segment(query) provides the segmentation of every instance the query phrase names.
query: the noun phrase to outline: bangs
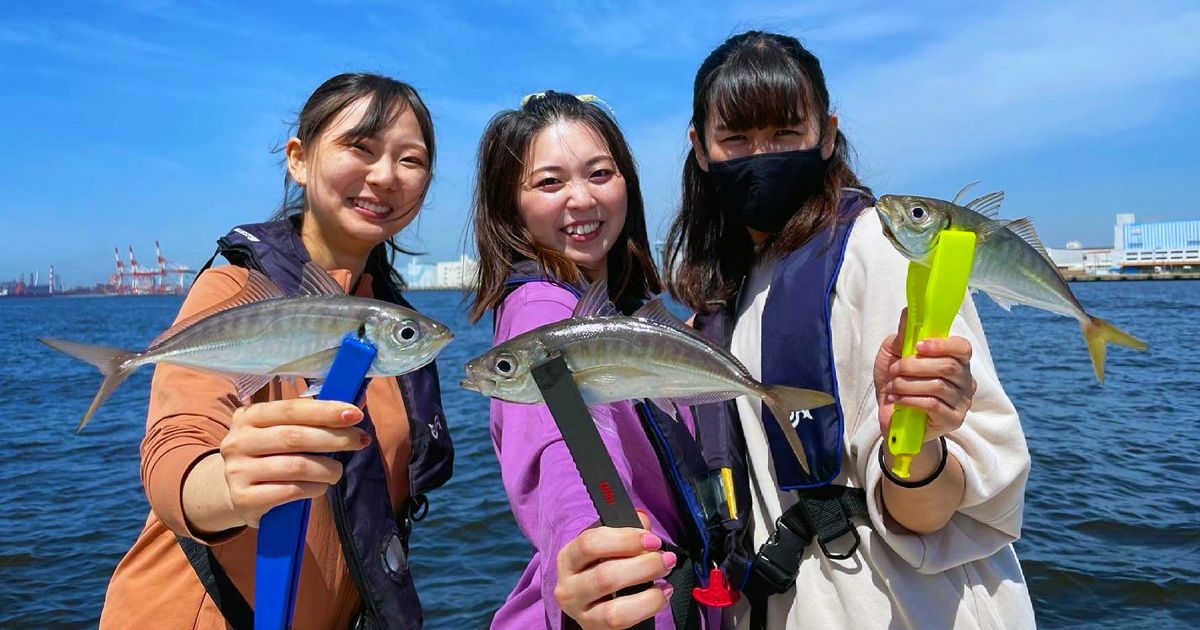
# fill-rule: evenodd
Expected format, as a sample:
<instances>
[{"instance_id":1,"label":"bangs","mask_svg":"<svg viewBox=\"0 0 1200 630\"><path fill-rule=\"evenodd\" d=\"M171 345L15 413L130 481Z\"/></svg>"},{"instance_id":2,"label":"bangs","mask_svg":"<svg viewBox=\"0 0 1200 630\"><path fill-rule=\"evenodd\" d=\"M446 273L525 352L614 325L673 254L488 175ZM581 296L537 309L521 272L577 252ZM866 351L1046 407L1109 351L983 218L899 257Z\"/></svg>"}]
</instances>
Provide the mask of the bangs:
<instances>
[{"instance_id":1,"label":"bangs","mask_svg":"<svg viewBox=\"0 0 1200 630\"><path fill-rule=\"evenodd\" d=\"M811 112L824 116L823 107L817 103L806 73L795 59L763 45L751 45L736 51L710 75L710 85L702 91L708 95L704 108L729 130L743 130L776 126L792 126L805 122ZM699 127L708 123L704 121L695 121Z\"/></svg>"},{"instance_id":2,"label":"bangs","mask_svg":"<svg viewBox=\"0 0 1200 630\"><path fill-rule=\"evenodd\" d=\"M343 134L339 139L344 142L361 140L372 137L393 124L410 106L407 95L398 90L378 90L370 94L370 101L362 117L355 126ZM347 101L347 106L354 101Z\"/></svg>"}]
</instances>

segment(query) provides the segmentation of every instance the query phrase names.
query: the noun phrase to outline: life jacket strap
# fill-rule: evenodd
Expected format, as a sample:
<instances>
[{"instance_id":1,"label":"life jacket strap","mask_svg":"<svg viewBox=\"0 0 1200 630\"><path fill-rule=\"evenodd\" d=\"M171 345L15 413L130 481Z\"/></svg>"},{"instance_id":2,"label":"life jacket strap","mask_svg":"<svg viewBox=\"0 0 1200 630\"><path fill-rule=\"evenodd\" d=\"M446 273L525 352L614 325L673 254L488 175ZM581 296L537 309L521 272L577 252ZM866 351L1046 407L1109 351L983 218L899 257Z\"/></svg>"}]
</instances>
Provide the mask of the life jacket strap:
<instances>
[{"instance_id":1,"label":"life jacket strap","mask_svg":"<svg viewBox=\"0 0 1200 630\"><path fill-rule=\"evenodd\" d=\"M776 520L775 531L770 538L759 550L752 562L743 591L751 601L761 600L789 589L795 581L804 549L815 540L826 557L836 560L848 559L858 548L860 539L851 518L868 514L865 492L860 488L829 485L798 492L798 502L787 510ZM830 550L830 544L848 534L853 538L847 550L841 553Z\"/></svg>"}]
</instances>

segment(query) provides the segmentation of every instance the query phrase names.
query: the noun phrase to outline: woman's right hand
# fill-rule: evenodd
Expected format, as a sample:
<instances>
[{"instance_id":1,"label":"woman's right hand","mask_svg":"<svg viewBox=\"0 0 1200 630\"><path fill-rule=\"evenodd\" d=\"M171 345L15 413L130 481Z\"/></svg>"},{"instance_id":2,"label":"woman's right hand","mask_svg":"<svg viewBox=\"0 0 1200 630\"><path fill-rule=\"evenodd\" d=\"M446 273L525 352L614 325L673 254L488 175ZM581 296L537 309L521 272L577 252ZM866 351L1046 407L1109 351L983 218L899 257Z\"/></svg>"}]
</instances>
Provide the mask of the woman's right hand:
<instances>
[{"instance_id":1,"label":"woman's right hand","mask_svg":"<svg viewBox=\"0 0 1200 630\"><path fill-rule=\"evenodd\" d=\"M664 578L676 564L677 558L673 552L660 552L662 541L658 536L648 531L649 525L646 515L638 512L644 529L599 527L586 530L561 549L557 558L557 581L554 594L563 612L579 623L584 630L628 628L641 621L652 617L668 603L672 590L669 585L662 589L652 586L635 594L613 597L614 593L628 587Z\"/></svg>"},{"instance_id":2,"label":"woman's right hand","mask_svg":"<svg viewBox=\"0 0 1200 630\"><path fill-rule=\"evenodd\" d=\"M225 481L228 488L229 509L240 523L257 528L261 517L272 508L292 501L320 496L342 476L342 464L320 453L361 450L371 442L369 434L354 426L364 418L361 409L346 403L302 398L259 403L237 409L232 416L232 426L220 446Z\"/></svg>"}]
</instances>

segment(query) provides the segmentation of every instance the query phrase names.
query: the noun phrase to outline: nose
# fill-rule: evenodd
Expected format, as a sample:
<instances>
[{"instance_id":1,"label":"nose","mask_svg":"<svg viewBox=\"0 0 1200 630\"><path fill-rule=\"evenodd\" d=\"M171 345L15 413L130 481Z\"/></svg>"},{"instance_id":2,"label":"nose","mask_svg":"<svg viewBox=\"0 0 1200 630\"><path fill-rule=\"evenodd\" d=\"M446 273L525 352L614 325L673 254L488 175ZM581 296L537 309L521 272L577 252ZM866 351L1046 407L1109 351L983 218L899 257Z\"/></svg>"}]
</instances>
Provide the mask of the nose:
<instances>
[{"instance_id":1,"label":"nose","mask_svg":"<svg viewBox=\"0 0 1200 630\"><path fill-rule=\"evenodd\" d=\"M590 209L596 205L596 200L587 182L580 182L573 179L568 183L568 189L567 210L585 210Z\"/></svg>"},{"instance_id":2,"label":"nose","mask_svg":"<svg viewBox=\"0 0 1200 630\"><path fill-rule=\"evenodd\" d=\"M367 183L374 187L385 190L395 190L399 184L398 165L390 160L383 159L379 159L372 164L366 178Z\"/></svg>"}]
</instances>

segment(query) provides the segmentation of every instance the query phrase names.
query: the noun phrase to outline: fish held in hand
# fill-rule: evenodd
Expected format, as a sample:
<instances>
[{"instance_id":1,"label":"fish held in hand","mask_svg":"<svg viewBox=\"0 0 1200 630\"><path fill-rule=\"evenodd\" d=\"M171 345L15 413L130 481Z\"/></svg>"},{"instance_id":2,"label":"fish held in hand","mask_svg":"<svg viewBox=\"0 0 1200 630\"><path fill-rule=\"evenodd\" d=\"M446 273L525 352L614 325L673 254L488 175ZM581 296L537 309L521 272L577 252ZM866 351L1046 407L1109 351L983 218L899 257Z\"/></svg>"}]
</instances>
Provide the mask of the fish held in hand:
<instances>
[{"instance_id":1,"label":"fish held in hand","mask_svg":"<svg viewBox=\"0 0 1200 630\"><path fill-rule=\"evenodd\" d=\"M562 355L585 402L595 404L647 398L688 405L718 402L744 395L758 397L769 407L805 471L809 466L798 436L788 420L792 412L811 409L834 403L828 393L779 385L765 385L756 380L732 354L718 347L671 314L658 296L630 316L621 315L608 300L606 282L594 283L577 306L571 318L542 326L502 343L468 362L463 387L493 398L520 403L542 403L542 398L530 368L555 355Z\"/></svg>"},{"instance_id":2,"label":"fish held in hand","mask_svg":"<svg viewBox=\"0 0 1200 630\"><path fill-rule=\"evenodd\" d=\"M105 378L76 430L81 430L111 393L141 365L162 362L229 375L240 398L246 399L276 376L323 379L345 335L352 333L376 346L378 352L367 376L397 376L427 365L454 336L445 325L408 308L373 299L349 296L319 265L309 262L304 266L300 296L286 297L274 283L257 271L249 270L247 283L234 297L175 324L140 352L45 338L38 341L97 367Z\"/></svg>"},{"instance_id":3,"label":"fish held in hand","mask_svg":"<svg viewBox=\"0 0 1200 630\"><path fill-rule=\"evenodd\" d=\"M943 230L964 230L976 233L976 248L969 281L970 287L984 292L1006 310L1019 303L1074 318L1080 323L1097 379L1103 383L1107 344L1112 343L1140 350L1147 349L1145 343L1104 320L1086 313L1046 251L1028 218L1008 220L998 218L997 214L1004 197L1002 191L986 194L962 205L957 203L974 184L962 188L952 201L917 196L887 195L880 197L876 204L885 235L900 253L910 260L927 265L938 235Z\"/></svg>"}]
</instances>

